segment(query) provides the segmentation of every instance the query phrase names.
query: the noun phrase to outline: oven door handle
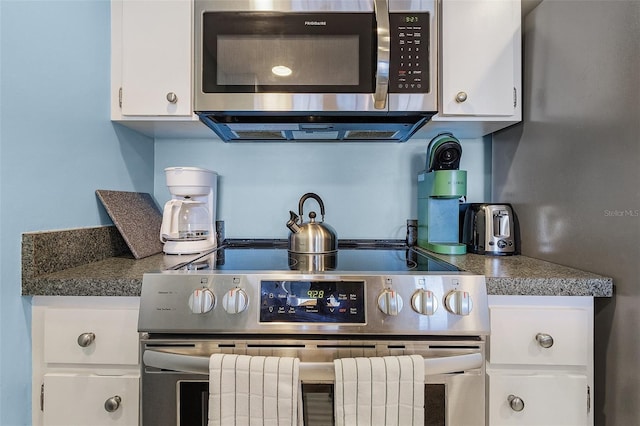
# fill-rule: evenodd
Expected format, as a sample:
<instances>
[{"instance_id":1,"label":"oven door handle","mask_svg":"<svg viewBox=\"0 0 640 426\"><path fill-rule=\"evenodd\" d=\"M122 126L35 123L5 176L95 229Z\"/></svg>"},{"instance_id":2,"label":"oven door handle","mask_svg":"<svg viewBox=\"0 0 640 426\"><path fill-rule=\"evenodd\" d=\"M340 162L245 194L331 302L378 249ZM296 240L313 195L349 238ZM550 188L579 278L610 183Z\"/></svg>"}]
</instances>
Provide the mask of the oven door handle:
<instances>
[{"instance_id":1,"label":"oven door handle","mask_svg":"<svg viewBox=\"0 0 640 426\"><path fill-rule=\"evenodd\" d=\"M187 355L153 350L145 350L143 356L144 365L157 368L181 372L208 375L209 371L209 357ZM424 359L425 365L425 376L458 373L473 369L481 368L484 363L482 353L470 353L472 354L457 355ZM319 381L334 381L334 364L330 362L300 362L300 380Z\"/></svg>"}]
</instances>

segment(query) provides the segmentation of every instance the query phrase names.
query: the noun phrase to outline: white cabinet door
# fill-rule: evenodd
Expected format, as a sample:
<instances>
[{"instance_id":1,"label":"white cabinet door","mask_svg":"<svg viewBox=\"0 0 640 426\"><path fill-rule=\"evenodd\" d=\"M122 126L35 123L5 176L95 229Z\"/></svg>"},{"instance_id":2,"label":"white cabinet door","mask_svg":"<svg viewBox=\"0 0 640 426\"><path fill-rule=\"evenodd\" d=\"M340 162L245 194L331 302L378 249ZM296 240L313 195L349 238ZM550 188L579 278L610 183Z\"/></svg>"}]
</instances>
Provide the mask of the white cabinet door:
<instances>
[{"instance_id":1,"label":"white cabinet door","mask_svg":"<svg viewBox=\"0 0 640 426\"><path fill-rule=\"evenodd\" d=\"M78 364L95 364L138 365L138 346L139 338L137 330L138 311L133 309L126 310L100 309L63 309L49 308L44 314L44 359L45 363ZM91 334L93 338L83 347L78 343L79 336Z\"/></svg>"},{"instance_id":2,"label":"white cabinet door","mask_svg":"<svg viewBox=\"0 0 640 426\"><path fill-rule=\"evenodd\" d=\"M548 307L543 308L520 306L515 307L501 306L492 306L490 310L491 324L491 331L489 355L489 361L493 364L525 364L548 365L566 365L585 366L589 364L590 343L591 339L589 335L591 331L587 326L590 322L590 311L586 308ZM538 343L537 336L545 336L552 339L548 348Z\"/></svg>"},{"instance_id":3,"label":"white cabinet door","mask_svg":"<svg viewBox=\"0 0 640 426\"><path fill-rule=\"evenodd\" d=\"M85 375L72 373L66 374L49 373L44 375L44 398L43 425L48 426L84 426L121 425L134 426L138 425L139 385L139 376L134 375L116 376L107 376Z\"/></svg>"},{"instance_id":4,"label":"white cabinet door","mask_svg":"<svg viewBox=\"0 0 640 426\"><path fill-rule=\"evenodd\" d=\"M191 90L191 35L192 9L190 0L166 0L160 1L122 0L122 38L121 43L122 79L121 106L123 115L132 116L192 116Z\"/></svg>"},{"instance_id":5,"label":"white cabinet door","mask_svg":"<svg viewBox=\"0 0 640 426\"><path fill-rule=\"evenodd\" d=\"M520 0L442 0L442 30L441 115L510 116L514 114L515 69L514 64L514 40L519 40L520 22Z\"/></svg>"},{"instance_id":6,"label":"white cabinet door","mask_svg":"<svg viewBox=\"0 0 640 426\"><path fill-rule=\"evenodd\" d=\"M489 425L547 426L593 425L593 413L591 409L593 382L593 298L585 296L501 296L491 295L489 299L491 326L487 368ZM508 401L511 395L520 399L521 405ZM536 338L541 333L545 339Z\"/></svg>"},{"instance_id":7,"label":"white cabinet door","mask_svg":"<svg viewBox=\"0 0 640 426\"><path fill-rule=\"evenodd\" d=\"M73 296L35 296L32 300L32 421L32 425L83 425L137 425L139 405L139 339L137 324L139 297L105 296L95 297ZM121 400L117 408L110 412L105 409L105 402L116 395ZM85 333L93 335L87 339Z\"/></svg>"},{"instance_id":8,"label":"white cabinet door","mask_svg":"<svg viewBox=\"0 0 640 426\"><path fill-rule=\"evenodd\" d=\"M563 426L583 426L588 424L589 399L587 377L583 375L532 373L514 373L504 374L488 371L489 393L489 425L494 426L510 425L525 426L540 426L544 425ZM510 396L520 398L523 404L519 407L515 402L513 409L509 400Z\"/></svg>"}]
</instances>

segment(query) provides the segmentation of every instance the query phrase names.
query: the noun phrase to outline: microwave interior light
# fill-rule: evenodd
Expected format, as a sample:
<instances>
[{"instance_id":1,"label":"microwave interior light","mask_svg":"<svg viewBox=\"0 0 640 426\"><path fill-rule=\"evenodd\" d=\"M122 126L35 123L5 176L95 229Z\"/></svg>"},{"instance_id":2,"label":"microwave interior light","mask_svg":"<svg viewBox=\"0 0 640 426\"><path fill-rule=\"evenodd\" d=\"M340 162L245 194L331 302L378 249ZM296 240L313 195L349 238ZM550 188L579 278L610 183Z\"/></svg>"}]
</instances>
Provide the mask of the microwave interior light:
<instances>
[{"instance_id":1,"label":"microwave interior light","mask_svg":"<svg viewBox=\"0 0 640 426\"><path fill-rule=\"evenodd\" d=\"M272 73L276 75L276 76L285 77L289 76L292 74L292 70L288 67L283 65L279 65L275 66L271 69Z\"/></svg>"},{"instance_id":2,"label":"microwave interior light","mask_svg":"<svg viewBox=\"0 0 640 426\"><path fill-rule=\"evenodd\" d=\"M269 11L274 9L274 0L254 0L253 3L252 7L254 10Z\"/></svg>"}]
</instances>

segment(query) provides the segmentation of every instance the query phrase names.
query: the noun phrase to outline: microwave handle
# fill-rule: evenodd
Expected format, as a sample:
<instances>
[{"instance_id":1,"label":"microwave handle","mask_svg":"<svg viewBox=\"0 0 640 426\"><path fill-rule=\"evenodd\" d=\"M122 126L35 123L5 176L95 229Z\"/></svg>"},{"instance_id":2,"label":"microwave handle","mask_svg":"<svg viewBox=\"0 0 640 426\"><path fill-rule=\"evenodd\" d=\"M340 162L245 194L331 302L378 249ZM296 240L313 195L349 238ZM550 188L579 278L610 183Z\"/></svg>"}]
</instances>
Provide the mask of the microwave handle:
<instances>
[{"instance_id":1,"label":"microwave handle","mask_svg":"<svg viewBox=\"0 0 640 426\"><path fill-rule=\"evenodd\" d=\"M145 350L143 354L144 365L152 367L187 373L209 375L209 357L192 355L179 354L161 351ZM466 354L432 358L425 358L425 376L429 376L441 374L454 374L483 367L484 361L481 353ZM330 381L334 380L334 362L300 362L300 379L319 380L325 380Z\"/></svg>"},{"instance_id":2,"label":"microwave handle","mask_svg":"<svg viewBox=\"0 0 640 426\"><path fill-rule=\"evenodd\" d=\"M390 44L390 30L389 15L388 0L374 0L374 8L377 25L377 57L376 80L376 84L374 96L374 105L375 109L386 109L389 80Z\"/></svg>"}]
</instances>

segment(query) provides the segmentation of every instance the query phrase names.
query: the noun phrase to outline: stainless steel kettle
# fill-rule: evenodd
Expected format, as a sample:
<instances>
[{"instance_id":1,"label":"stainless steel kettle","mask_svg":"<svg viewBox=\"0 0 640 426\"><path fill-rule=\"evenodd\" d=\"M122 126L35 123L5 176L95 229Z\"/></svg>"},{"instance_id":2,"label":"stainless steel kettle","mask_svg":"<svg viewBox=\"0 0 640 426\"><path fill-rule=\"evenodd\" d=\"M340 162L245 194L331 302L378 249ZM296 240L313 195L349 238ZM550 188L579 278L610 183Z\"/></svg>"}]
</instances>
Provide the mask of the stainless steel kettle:
<instances>
[{"instance_id":1,"label":"stainless steel kettle","mask_svg":"<svg viewBox=\"0 0 640 426\"><path fill-rule=\"evenodd\" d=\"M289 251L293 253L306 254L319 254L332 253L337 251L337 236L335 230L330 226L324 222L325 212L324 204L321 198L315 193L306 193L300 198L298 209L298 214L290 210L290 218L286 225L290 229L289 242ZM315 219L317 215L313 210L309 214L309 222L304 222L303 206L305 201L311 198L315 199L320 207L321 221L317 222Z\"/></svg>"}]
</instances>

